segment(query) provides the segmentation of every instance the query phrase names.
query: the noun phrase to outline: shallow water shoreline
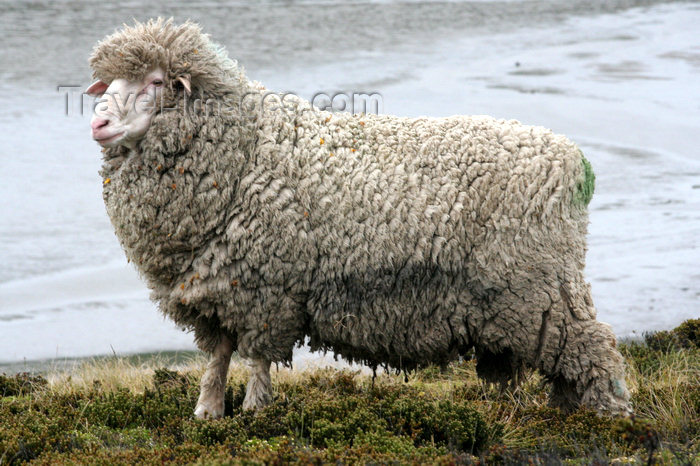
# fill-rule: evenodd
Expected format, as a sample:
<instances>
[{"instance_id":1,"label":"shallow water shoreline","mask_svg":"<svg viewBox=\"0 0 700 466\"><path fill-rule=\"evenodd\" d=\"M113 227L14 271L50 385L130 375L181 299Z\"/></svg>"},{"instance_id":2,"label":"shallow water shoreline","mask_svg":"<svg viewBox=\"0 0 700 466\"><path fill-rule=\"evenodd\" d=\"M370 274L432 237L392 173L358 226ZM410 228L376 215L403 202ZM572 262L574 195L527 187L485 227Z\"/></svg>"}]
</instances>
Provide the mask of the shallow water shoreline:
<instances>
[{"instance_id":1,"label":"shallow water shoreline","mask_svg":"<svg viewBox=\"0 0 700 466\"><path fill-rule=\"evenodd\" d=\"M203 4L156 1L149 4L80 4L75 11L65 8L65 2L33 2L13 0L0 4L0 26L8 43L0 51L0 130L5 138L0 156L0 361L42 360L169 350L194 350L192 337L161 316L135 270L126 262L104 210L101 194L99 147L89 138L89 114L65 116L65 97L55 85L90 83L86 60L94 43L124 20L169 14L196 19L246 67L249 76L272 89L308 96L323 90L382 92L385 113L406 116L468 114L487 114L551 128L576 142L593 165L597 184L590 208L589 245L586 270L599 320L610 323L618 337L669 328L700 314L700 161L697 149L700 108L694 98L700 73L697 26L700 22L700 3L649 0L573 1L546 0L427 3L383 1L355 2L336 1L264 2L222 0Z\"/></svg>"}]
</instances>

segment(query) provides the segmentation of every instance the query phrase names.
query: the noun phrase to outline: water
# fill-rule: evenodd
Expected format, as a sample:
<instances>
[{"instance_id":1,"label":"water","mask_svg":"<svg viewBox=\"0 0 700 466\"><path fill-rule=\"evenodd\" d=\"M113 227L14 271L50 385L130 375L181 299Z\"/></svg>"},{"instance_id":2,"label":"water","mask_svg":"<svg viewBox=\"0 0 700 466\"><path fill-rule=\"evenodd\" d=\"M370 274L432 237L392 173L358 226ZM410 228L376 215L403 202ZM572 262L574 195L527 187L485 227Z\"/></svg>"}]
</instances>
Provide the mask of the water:
<instances>
[{"instance_id":1,"label":"water","mask_svg":"<svg viewBox=\"0 0 700 466\"><path fill-rule=\"evenodd\" d=\"M700 4L693 2L609 1L348 2L336 1L263 2L249 1L176 2L132 2L12 1L0 3L0 135L0 362L193 348L191 337L160 316L134 270L127 265L104 211L99 176L100 150L88 135L88 114L64 116L65 97L56 86L90 84L87 58L95 42L124 22L161 15L195 19L245 67L249 76L273 89L291 91L308 98L318 91L380 92L386 113L408 115L488 114L549 127L576 140L597 171L596 193L592 201L587 273L601 320L611 323L618 336L671 327L685 319L700 316L700 84ZM303 349L297 360L310 357Z\"/></svg>"}]
</instances>

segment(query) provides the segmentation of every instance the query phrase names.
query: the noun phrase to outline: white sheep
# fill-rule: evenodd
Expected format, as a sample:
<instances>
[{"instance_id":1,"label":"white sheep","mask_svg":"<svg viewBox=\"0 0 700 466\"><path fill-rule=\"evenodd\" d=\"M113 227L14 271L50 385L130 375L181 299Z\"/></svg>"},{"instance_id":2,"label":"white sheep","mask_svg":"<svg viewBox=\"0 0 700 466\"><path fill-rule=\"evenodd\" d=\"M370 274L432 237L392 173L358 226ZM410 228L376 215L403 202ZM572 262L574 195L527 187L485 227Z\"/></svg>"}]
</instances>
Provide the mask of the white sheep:
<instances>
[{"instance_id":1,"label":"white sheep","mask_svg":"<svg viewBox=\"0 0 700 466\"><path fill-rule=\"evenodd\" d=\"M162 311L179 324L193 330L199 347L212 355L201 385L196 417L221 417L227 369L234 349L253 363L243 408L258 408L271 401L270 362L289 363L294 346L309 338L312 349L331 350L350 361L408 369L431 363L445 363L475 348L480 376L505 383L527 366L541 370L553 384L552 403L568 408L582 404L613 413L629 412L629 398L624 379L624 364L609 327L596 321L589 286L583 278L589 203L595 179L588 163L574 143L543 128L487 117L409 118L320 112L298 97L272 98L262 86L246 79L241 69L193 23L178 25L160 19L124 28L97 44L90 61L97 81L87 92L105 97L92 120L93 136L104 148L104 201L122 248L147 282Z\"/></svg>"}]
</instances>

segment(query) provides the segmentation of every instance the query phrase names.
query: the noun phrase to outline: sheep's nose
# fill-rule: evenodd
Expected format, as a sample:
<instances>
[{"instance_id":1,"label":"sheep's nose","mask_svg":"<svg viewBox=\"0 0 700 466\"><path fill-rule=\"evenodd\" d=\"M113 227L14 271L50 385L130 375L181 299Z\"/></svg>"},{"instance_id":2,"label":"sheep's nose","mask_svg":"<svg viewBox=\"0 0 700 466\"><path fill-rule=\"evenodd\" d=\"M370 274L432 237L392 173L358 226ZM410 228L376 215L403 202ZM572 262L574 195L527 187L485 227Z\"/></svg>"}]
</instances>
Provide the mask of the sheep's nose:
<instances>
[{"instance_id":1,"label":"sheep's nose","mask_svg":"<svg viewBox=\"0 0 700 466\"><path fill-rule=\"evenodd\" d=\"M109 124L109 120L97 118L95 118L91 123L91 127L93 131L97 130L106 126Z\"/></svg>"}]
</instances>

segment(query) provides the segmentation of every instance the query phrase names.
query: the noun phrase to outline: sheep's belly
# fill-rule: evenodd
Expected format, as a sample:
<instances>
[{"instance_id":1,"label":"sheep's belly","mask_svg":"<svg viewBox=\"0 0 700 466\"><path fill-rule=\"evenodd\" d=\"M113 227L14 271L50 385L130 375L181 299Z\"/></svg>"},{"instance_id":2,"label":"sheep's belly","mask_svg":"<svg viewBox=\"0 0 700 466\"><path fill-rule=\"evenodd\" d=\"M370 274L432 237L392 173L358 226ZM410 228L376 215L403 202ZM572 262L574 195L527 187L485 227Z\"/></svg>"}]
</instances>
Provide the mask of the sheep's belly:
<instances>
[{"instance_id":1,"label":"sheep's belly","mask_svg":"<svg viewBox=\"0 0 700 466\"><path fill-rule=\"evenodd\" d=\"M468 290L466 275L447 274L432 267L397 273L371 273L361 276L346 277L324 285L321 292L312 300L314 332L312 332L312 346L329 348L349 359L378 364L385 363L395 367L411 367L419 364L444 362L470 348L466 328L469 312L479 312L475 299Z\"/></svg>"}]
</instances>

